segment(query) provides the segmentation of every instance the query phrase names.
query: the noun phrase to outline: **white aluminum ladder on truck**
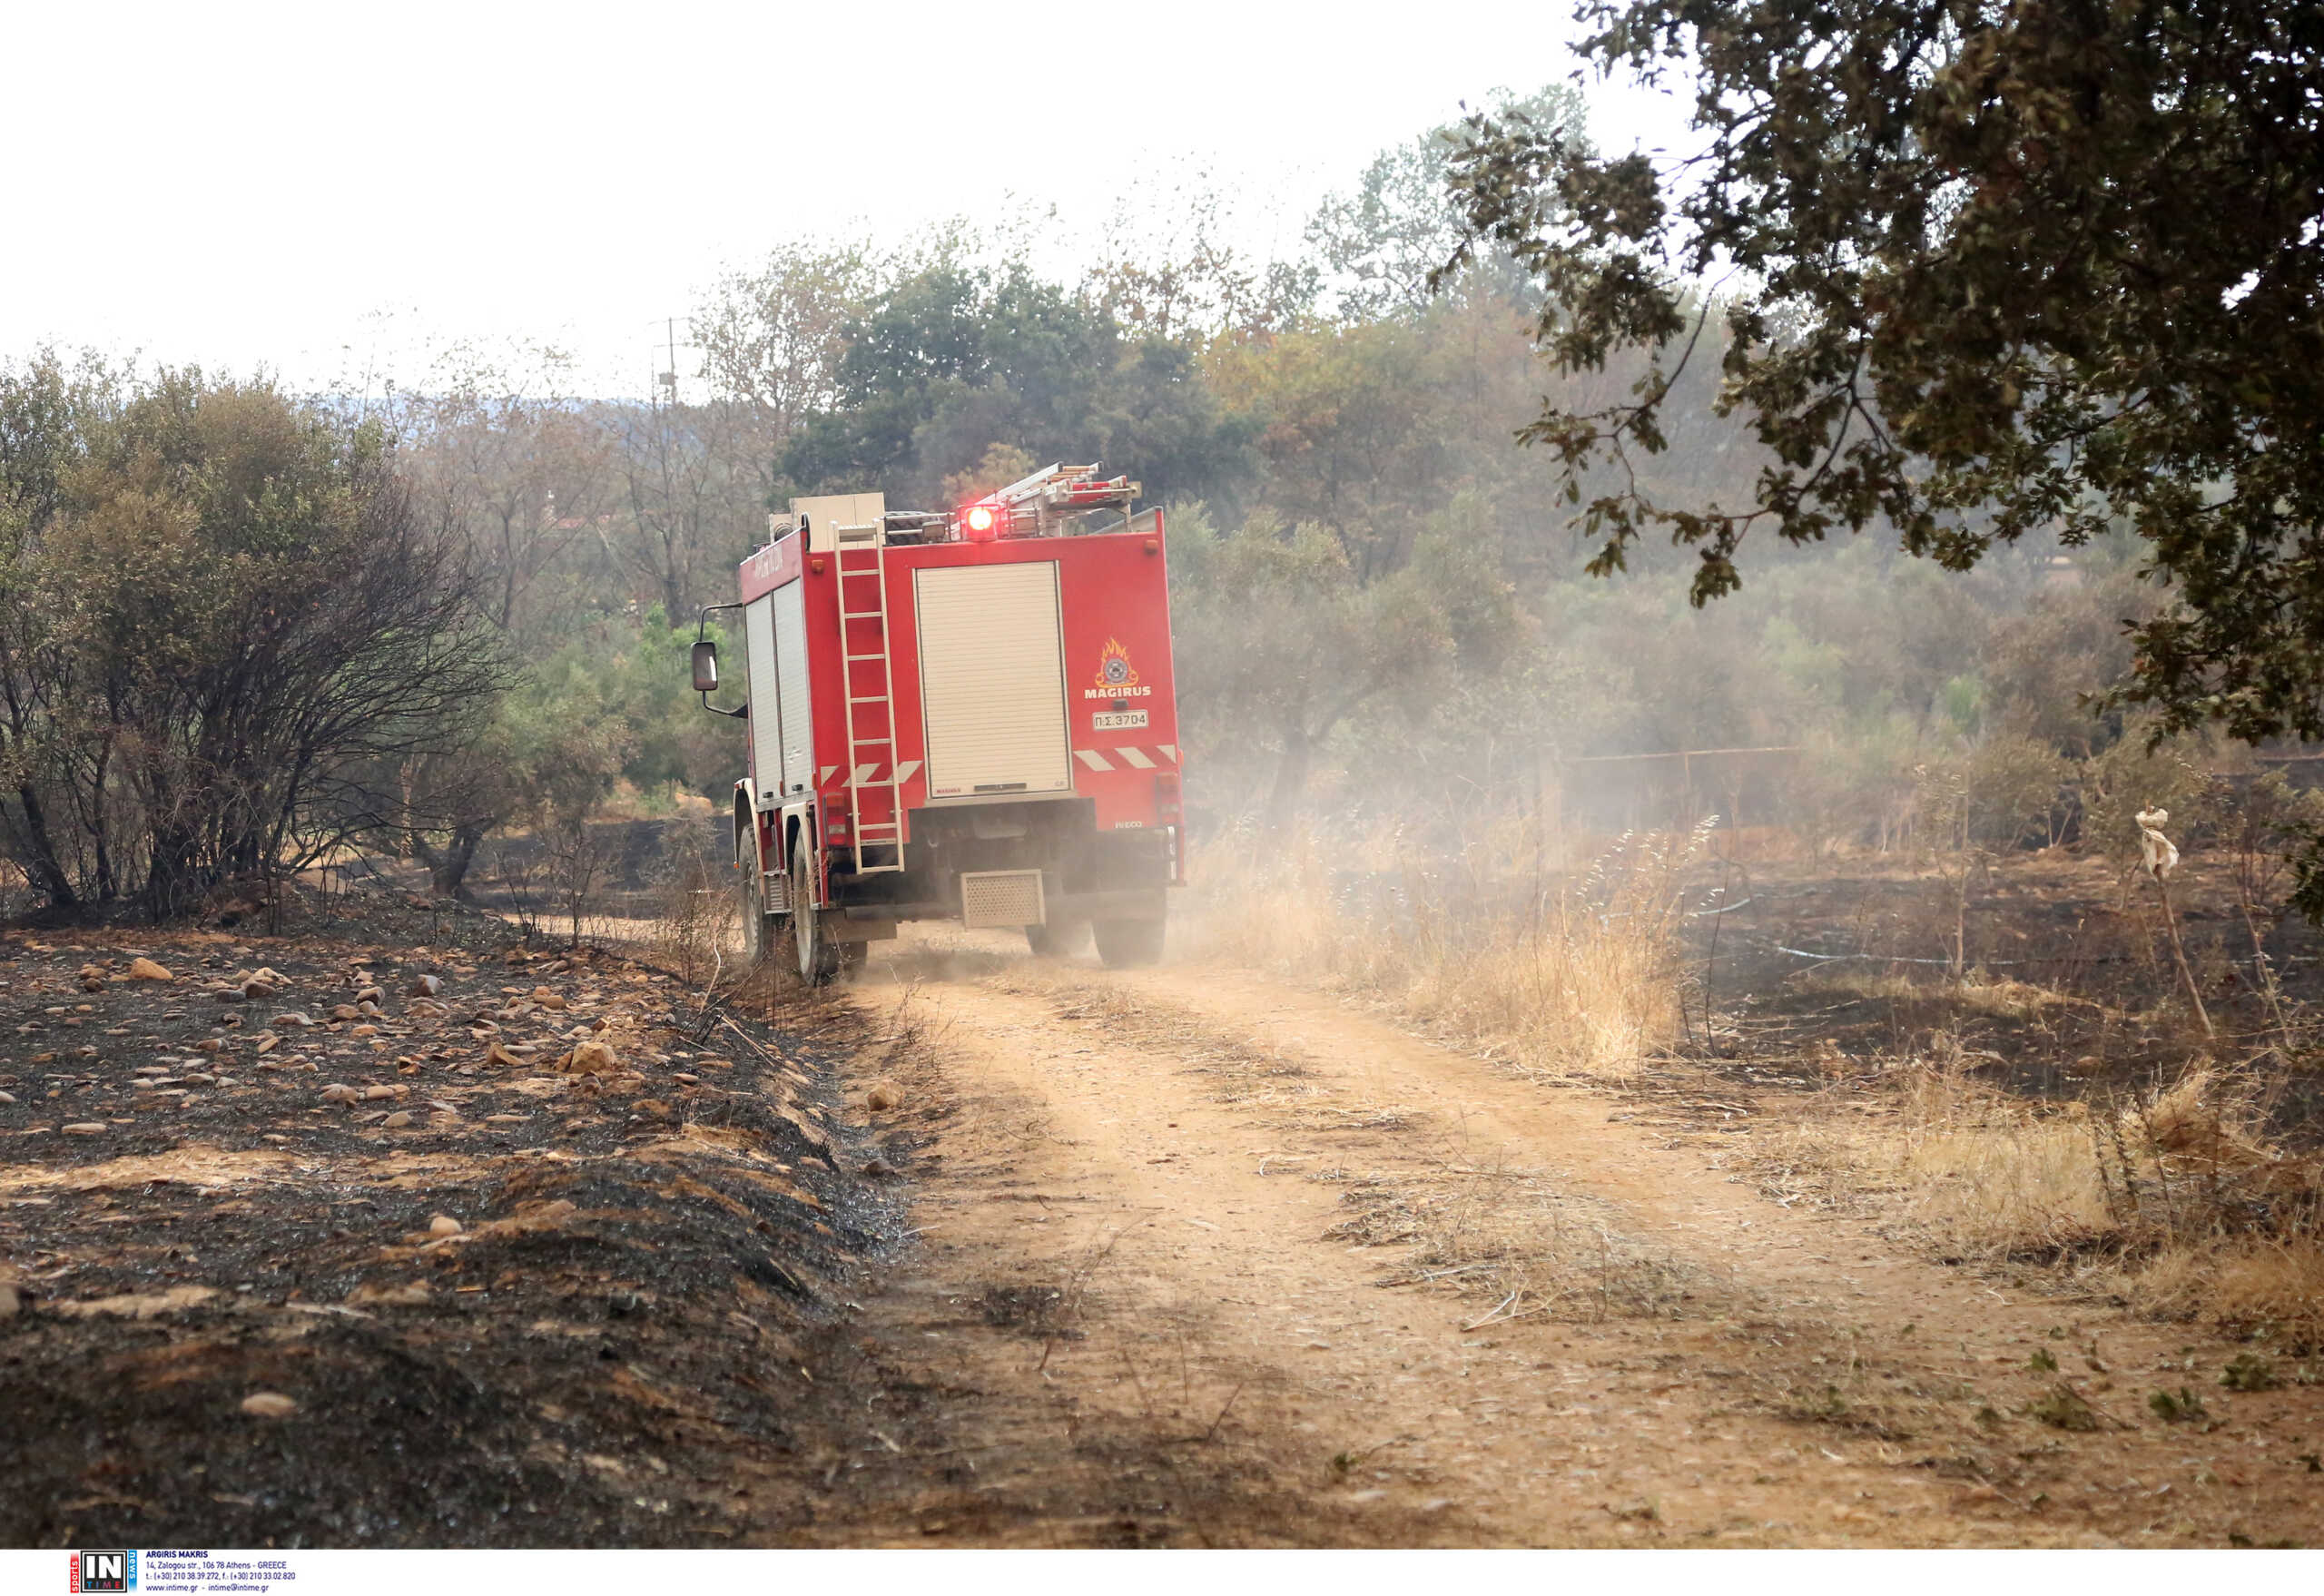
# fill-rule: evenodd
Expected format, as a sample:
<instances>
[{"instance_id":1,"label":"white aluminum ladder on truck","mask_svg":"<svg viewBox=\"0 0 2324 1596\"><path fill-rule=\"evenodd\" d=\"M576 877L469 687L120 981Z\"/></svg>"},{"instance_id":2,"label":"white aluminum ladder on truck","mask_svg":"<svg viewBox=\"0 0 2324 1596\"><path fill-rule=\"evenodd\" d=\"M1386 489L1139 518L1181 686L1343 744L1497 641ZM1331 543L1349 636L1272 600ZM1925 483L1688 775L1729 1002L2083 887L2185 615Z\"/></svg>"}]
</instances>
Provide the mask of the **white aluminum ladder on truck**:
<instances>
[{"instance_id":1,"label":"white aluminum ladder on truck","mask_svg":"<svg viewBox=\"0 0 2324 1596\"><path fill-rule=\"evenodd\" d=\"M856 874L904 870L892 684L881 521L833 527L849 766L845 786L851 794L852 850ZM860 691L858 671L877 665L876 691ZM887 802L883 816L872 814L867 795L883 789ZM867 627L877 632L877 648L865 647L858 633ZM867 861L867 847L888 851L889 861L876 863ZM887 773L882 780L859 780L881 768ZM865 761L866 748L885 755ZM867 728L865 717L876 717L876 724Z\"/></svg>"}]
</instances>

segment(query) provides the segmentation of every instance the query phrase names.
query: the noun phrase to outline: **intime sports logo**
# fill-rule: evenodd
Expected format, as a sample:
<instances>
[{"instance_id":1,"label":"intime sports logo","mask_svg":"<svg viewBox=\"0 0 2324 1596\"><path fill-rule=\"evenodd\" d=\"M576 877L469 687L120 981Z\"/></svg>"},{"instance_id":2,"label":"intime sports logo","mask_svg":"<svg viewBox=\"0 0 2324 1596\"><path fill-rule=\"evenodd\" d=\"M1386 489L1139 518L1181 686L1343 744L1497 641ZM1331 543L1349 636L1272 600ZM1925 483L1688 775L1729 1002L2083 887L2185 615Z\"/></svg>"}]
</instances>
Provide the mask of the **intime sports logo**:
<instances>
[{"instance_id":1,"label":"intime sports logo","mask_svg":"<svg viewBox=\"0 0 2324 1596\"><path fill-rule=\"evenodd\" d=\"M134 1592L137 1588L137 1555L134 1550L75 1551L72 1562L70 1592L120 1593Z\"/></svg>"}]
</instances>

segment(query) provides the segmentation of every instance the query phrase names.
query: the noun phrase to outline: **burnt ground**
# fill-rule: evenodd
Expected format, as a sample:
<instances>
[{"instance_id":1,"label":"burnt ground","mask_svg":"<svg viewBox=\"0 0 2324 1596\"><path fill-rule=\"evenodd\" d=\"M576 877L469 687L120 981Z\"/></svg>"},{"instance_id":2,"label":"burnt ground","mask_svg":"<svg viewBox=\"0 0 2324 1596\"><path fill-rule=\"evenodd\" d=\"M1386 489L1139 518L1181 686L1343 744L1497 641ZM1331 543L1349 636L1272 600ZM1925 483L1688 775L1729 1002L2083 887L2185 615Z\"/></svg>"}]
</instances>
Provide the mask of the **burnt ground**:
<instances>
[{"instance_id":1,"label":"burnt ground","mask_svg":"<svg viewBox=\"0 0 2324 1596\"><path fill-rule=\"evenodd\" d=\"M982 944L824 998L763 989L714 1000L643 961L527 950L504 920L377 893L334 898L284 933L0 931L0 1543L329 1545L1590 1544L1709 1536L1742 1543L2267 1543L2313 1539L2314 1385L2250 1395L2211 1388L2240 1348L1899 1251L1872 1218L1757 1197L1743 1146L1787 1093L1846 1089L1945 1032L2024 1091L2098 1095L2194 1049L2136 910L2086 865L2032 859L1970 899L1972 981L1916 963L1952 911L1933 880L1753 865L1726 882L1738 912L1694 922L1694 1049L1614 1095L1540 1089L1282 986L1195 965L1126 977ZM2199 877L2181 896L2223 1030L2246 1035L2260 1011ZM1350 1239L1348 1182L1412 1191L1443 1235ZM2087 1433L2041 1408L2068 1323L2111 1427ZM2155 1380L2203 1385L2214 1417L2197 1429L2141 1416ZM2302 1013L2316 973L2298 931L2275 945ZM1634 1274L1716 1288L1624 1307ZM1563 1307L1522 1307L1491 1265ZM1543 1235L1508 1191L1551 1197Z\"/></svg>"},{"instance_id":2,"label":"burnt ground","mask_svg":"<svg viewBox=\"0 0 2324 1596\"><path fill-rule=\"evenodd\" d=\"M836 1113L832 1060L853 1039L845 1012L800 998L712 1003L664 973L608 957L534 955L494 921L432 909L274 939L199 932L0 932L0 1544L506 1545L702 1544L805 1534L832 1475L858 1452L864 1391L911 1400L850 1326L849 1299L901 1223ZM131 976L141 955L169 969L170 980Z\"/></svg>"},{"instance_id":3,"label":"burnt ground","mask_svg":"<svg viewBox=\"0 0 2324 1596\"><path fill-rule=\"evenodd\" d=\"M2314 1050L2313 1014L2324 1001L2324 938L2295 915L2263 922L2264 944L2290 1025L2288 1037L2262 994L2250 935L2223 864L2191 857L2171 883L2182 941L2219 1038L2207 1043L2183 999L2152 886L2112 863L2057 852L2007 857L1970 875L1965 902L1937 872L1849 860L1840 864L1712 861L1689 880L1689 905L1735 908L1689 921L1685 942L1691 990L1688 1052L1747 1086L1822 1089L1953 1039L1987 1081L2038 1099L2109 1099L2166 1084L2199 1057L2280 1069L2273 1132L2295 1148L2324 1144L2324 1057ZM1965 934L1968 980L1956 985L1950 964L1957 919Z\"/></svg>"}]
</instances>

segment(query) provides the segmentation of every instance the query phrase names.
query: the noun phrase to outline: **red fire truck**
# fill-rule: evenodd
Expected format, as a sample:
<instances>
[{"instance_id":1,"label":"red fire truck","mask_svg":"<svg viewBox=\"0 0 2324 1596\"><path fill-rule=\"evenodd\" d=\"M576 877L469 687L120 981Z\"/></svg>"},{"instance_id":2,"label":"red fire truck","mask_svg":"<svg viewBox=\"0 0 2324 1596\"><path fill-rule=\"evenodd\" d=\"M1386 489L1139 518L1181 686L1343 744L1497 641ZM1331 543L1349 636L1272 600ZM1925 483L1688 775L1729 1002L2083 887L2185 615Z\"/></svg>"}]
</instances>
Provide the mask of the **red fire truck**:
<instances>
[{"instance_id":1,"label":"red fire truck","mask_svg":"<svg viewBox=\"0 0 2324 1596\"><path fill-rule=\"evenodd\" d=\"M940 512L889 511L880 493L802 498L771 521L771 540L740 566L740 601L704 610L741 610L748 703L722 711L748 724L748 774L734 785L732 825L749 956L757 962L787 936L803 977L819 981L854 963L906 920L941 918L973 927L1023 928L1035 951L1065 951L1087 924L1109 966L1152 962L1162 949L1167 889L1186 876L1162 513L1133 510L1138 484L1088 467L1056 465L965 507ZM693 682L707 709L719 684L714 644L695 643Z\"/></svg>"}]
</instances>

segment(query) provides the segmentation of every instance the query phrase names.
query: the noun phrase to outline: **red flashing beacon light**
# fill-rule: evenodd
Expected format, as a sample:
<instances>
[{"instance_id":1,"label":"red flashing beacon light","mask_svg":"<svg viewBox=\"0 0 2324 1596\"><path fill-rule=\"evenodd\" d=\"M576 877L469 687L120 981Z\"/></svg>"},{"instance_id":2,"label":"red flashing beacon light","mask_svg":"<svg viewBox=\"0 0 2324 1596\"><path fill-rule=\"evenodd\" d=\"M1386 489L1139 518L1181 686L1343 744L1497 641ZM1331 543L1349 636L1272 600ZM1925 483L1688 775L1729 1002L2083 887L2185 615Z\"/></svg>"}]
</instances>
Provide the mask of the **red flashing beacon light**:
<instances>
[{"instance_id":1,"label":"red flashing beacon light","mask_svg":"<svg viewBox=\"0 0 2324 1596\"><path fill-rule=\"evenodd\" d=\"M1000 513L995 507L986 504L978 504L969 507L961 514L960 524L967 537L976 541L990 540L998 536L1000 522Z\"/></svg>"}]
</instances>

